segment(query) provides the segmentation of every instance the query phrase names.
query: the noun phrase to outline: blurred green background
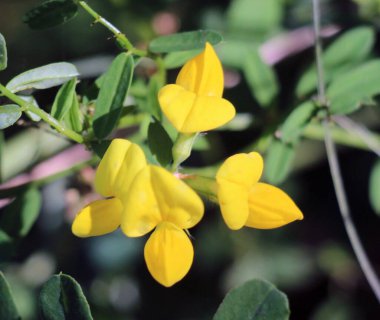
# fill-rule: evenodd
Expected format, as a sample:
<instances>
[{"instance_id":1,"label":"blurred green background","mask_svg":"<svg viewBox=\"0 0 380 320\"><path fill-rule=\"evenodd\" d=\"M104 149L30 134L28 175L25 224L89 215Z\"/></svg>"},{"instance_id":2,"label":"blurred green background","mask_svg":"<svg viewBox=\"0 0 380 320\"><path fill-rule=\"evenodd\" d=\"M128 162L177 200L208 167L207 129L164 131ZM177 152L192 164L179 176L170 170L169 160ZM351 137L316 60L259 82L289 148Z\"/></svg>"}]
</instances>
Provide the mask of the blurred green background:
<instances>
[{"instance_id":1,"label":"blurred green background","mask_svg":"<svg viewBox=\"0 0 380 320\"><path fill-rule=\"evenodd\" d=\"M298 147L289 178L281 185L292 197L304 213L304 220L276 230L245 229L233 232L224 225L217 206L208 202L204 221L192 230L195 258L193 267L183 281L169 289L159 286L147 272L143 257L144 239L128 239L120 232L91 239L78 239L71 234L70 223L77 210L92 197L91 181L92 169L82 170L78 175L59 180L42 188L43 208L37 223L22 244L12 262L2 264L1 268L12 286L17 306L25 319L36 319L36 297L41 285L53 274L61 271L72 276L81 284L90 304L94 319L182 319L211 319L227 290L257 276L271 281L289 296L292 319L338 320L379 319L380 308L355 259L340 217L322 142L304 139ZM206 28L215 29L224 35L224 42L217 47L226 71L226 96L245 117L254 120L242 131L224 130L207 134L210 149L196 152L186 164L190 166L211 165L247 146L267 131L273 130L296 105L295 88L300 77L313 61L313 49L307 37L285 38L293 31L311 27L311 0L202 0L91 0L90 4L100 13L116 25L138 46L144 47L155 35ZM5 83L13 76L28 69L58 61L68 61L77 65L83 76L81 86L85 87L105 69L118 49L105 29L98 25L90 26L92 19L81 10L76 18L61 26L45 30L30 30L22 21L23 14L37 4L38 0L0 0L0 31L7 40L9 65L0 75L0 82ZM355 223L375 269L380 273L379 235L380 221L368 201L368 182L371 168L377 159L376 154L354 149L340 148L339 152L345 184ZM243 48L262 46L264 59L274 65L279 82L279 95L271 109L262 109L252 95L239 65ZM335 30L345 30L360 25L370 25L378 32L380 17L380 2L376 0L321 0L323 24ZM376 131L380 129L378 105L354 114L356 118ZM50 89L36 95L41 106L48 110L57 89ZM26 129L20 124L4 131L5 141L10 141ZM174 81L177 69L168 73L169 82ZM380 55L377 34L374 56ZM270 41L279 37L284 41L274 44ZM333 35L325 39L325 45L334 39Z\"/></svg>"}]
</instances>

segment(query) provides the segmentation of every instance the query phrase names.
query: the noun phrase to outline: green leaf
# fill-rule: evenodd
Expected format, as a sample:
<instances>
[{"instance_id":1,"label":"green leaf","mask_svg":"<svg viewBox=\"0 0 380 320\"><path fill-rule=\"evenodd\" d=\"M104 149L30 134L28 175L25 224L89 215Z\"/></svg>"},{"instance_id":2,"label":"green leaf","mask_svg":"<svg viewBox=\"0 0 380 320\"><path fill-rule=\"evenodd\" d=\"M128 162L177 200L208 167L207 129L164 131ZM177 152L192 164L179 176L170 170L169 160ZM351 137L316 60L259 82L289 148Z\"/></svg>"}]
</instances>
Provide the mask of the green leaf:
<instances>
[{"instance_id":1,"label":"green leaf","mask_svg":"<svg viewBox=\"0 0 380 320\"><path fill-rule=\"evenodd\" d=\"M30 28L35 29L40 29L52 27L62 24L73 18L77 13L78 7L74 0L48 0L28 11L23 17L23 22L27 24Z\"/></svg>"},{"instance_id":2,"label":"green leaf","mask_svg":"<svg viewBox=\"0 0 380 320\"><path fill-rule=\"evenodd\" d=\"M181 51L185 51L197 49L203 49L207 41L214 46L223 40L222 36L218 33L214 31L208 30L199 30L197 31L185 32L159 37L151 41L149 45L149 51L156 53L163 53Z\"/></svg>"},{"instance_id":3,"label":"green leaf","mask_svg":"<svg viewBox=\"0 0 380 320\"><path fill-rule=\"evenodd\" d=\"M75 66L69 63L65 62L59 62L50 64L26 71L13 78L6 86L10 91L15 92L33 88L38 89L44 89L60 85L70 80L79 75L79 74Z\"/></svg>"},{"instance_id":4,"label":"green leaf","mask_svg":"<svg viewBox=\"0 0 380 320\"><path fill-rule=\"evenodd\" d=\"M11 290L5 278L3 273L0 270L0 298L1 296L0 303L0 319L9 320L17 320L21 319L18 312L12 296Z\"/></svg>"},{"instance_id":5,"label":"green leaf","mask_svg":"<svg viewBox=\"0 0 380 320\"><path fill-rule=\"evenodd\" d=\"M375 37L373 29L368 27L359 27L346 32L335 40L325 51L323 55L324 71L324 79L327 84L329 82L334 78L346 72L368 57L373 47ZM314 63L303 75L297 84L296 93L298 97L302 97L317 89L317 76L316 67Z\"/></svg>"},{"instance_id":6,"label":"green leaf","mask_svg":"<svg viewBox=\"0 0 380 320\"><path fill-rule=\"evenodd\" d=\"M100 139L105 138L115 127L121 114L124 99L127 93L132 81L134 66L134 62L132 56L125 53L121 53L116 57L107 71L101 86L95 109L93 125L95 135Z\"/></svg>"},{"instance_id":7,"label":"green leaf","mask_svg":"<svg viewBox=\"0 0 380 320\"><path fill-rule=\"evenodd\" d=\"M0 106L0 129L4 129L12 125L20 118L22 113L19 106L12 104L8 105L6 105Z\"/></svg>"},{"instance_id":8,"label":"green leaf","mask_svg":"<svg viewBox=\"0 0 380 320\"><path fill-rule=\"evenodd\" d=\"M167 54L164 59L164 64L166 69L172 69L180 67L186 63L189 60L199 54L202 50L203 49L197 49L193 50L185 51L172 52Z\"/></svg>"},{"instance_id":9,"label":"green leaf","mask_svg":"<svg viewBox=\"0 0 380 320\"><path fill-rule=\"evenodd\" d=\"M327 96L330 102L330 109L333 114L348 114L358 109L362 103L367 101L374 96L380 93L380 59L372 60L340 76L333 80L327 90Z\"/></svg>"},{"instance_id":10,"label":"green leaf","mask_svg":"<svg viewBox=\"0 0 380 320\"><path fill-rule=\"evenodd\" d=\"M11 204L6 207L4 211L0 217L0 229L7 233L10 236L14 238L21 238L27 235L34 224L39 214L41 206L41 198L40 194L38 190L34 188L29 188L23 193L14 200Z\"/></svg>"},{"instance_id":11,"label":"green leaf","mask_svg":"<svg viewBox=\"0 0 380 320\"><path fill-rule=\"evenodd\" d=\"M256 99L262 107L268 107L274 99L278 93L278 85L276 75L271 67L264 63L261 58L258 51L251 51L247 56L243 64L243 71L252 94Z\"/></svg>"},{"instance_id":12,"label":"green leaf","mask_svg":"<svg viewBox=\"0 0 380 320\"><path fill-rule=\"evenodd\" d=\"M35 107L40 108L37 101L36 100L33 96L30 96L18 95L19 97L30 104L33 104L34 106ZM32 121L37 122L41 120L41 117L38 115L30 111L25 111L25 113Z\"/></svg>"},{"instance_id":13,"label":"green leaf","mask_svg":"<svg viewBox=\"0 0 380 320\"><path fill-rule=\"evenodd\" d=\"M0 71L6 69L7 67L7 51L6 42L2 34L0 32Z\"/></svg>"},{"instance_id":14,"label":"green leaf","mask_svg":"<svg viewBox=\"0 0 380 320\"><path fill-rule=\"evenodd\" d=\"M317 111L316 107L314 103L310 101L306 101L294 109L289 115L284 122L281 128L281 140L287 143L296 142L302 133L303 130Z\"/></svg>"},{"instance_id":15,"label":"green leaf","mask_svg":"<svg viewBox=\"0 0 380 320\"><path fill-rule=\"evenodd\" d=\"M97 156L101 159L102 159L105 153L112 141L113 140L103 140L99 142L95 141L90 144L92 149Z\"/></svg>"},{"instance_id":16,"label":"green leaf","mask_svg":"<svg viewBox=\"0 0 380 320\"><path fill-rule=\"evenodd\" d=\"M157 161L163 166L165 167L172 162L172 151L173 143L170 137L163 127L160 122L156 121L150 123L148 130L148 144L152 154L156 157Z\"/></svg>"},{"instance_id":17,"label":"green leaf","mask_svg":"<svg viewBox=\"0 0 380 320\"><path fill-rule=\"evenodd\" d=\"M378 160L373 167L370 175L369 186L369 196L372 207L377 214L380 215L380 199L379 195L380 185L380 160Z\"/></svg>"},{"instance_id":18,"label":"green leaf","mask_svg":"<svg viewBox=\"0 0 380 320\"><path fill-rule=\"evenodd\" d=\"M51 115L58 120L61 121L70 109L73 103L73 99L75 94L76 96L75 90L77 78L74 78L64 84L59 90L55 98L51 111Z\"/></svg>"},{"instance_id":19,"label":"green leaf","mask_svg":"<svg viewBox=\"0 0 380 320\"><path fill-rule=\"evenodd\" d=\"M78 98L75 92L72 98L72 103L68 113L65 116L63 120L67 127L75 131L76 132L81 132L83 129L83 114L81 113Z\"/></svg>"},{"instance_id":20,"label":"green leaf","mask_svg":"<svg viewBox=\"0 0 380 320\"><path fill-rule=\"evenodd\" d=\"M0 216L0 262L7 260L13 255L22 238L27 235L34 224L40 211L41 203L41 198L38 190L31 188L26 190L18 196L16 198L12 203L5 208Z\"/></svg>"},{"instance_id":21,"label":"green leaf","mask_svg":"<svg viewBox=\"0 0 380 320\"><path fill-rule=\"evenodd\" d=\"M266 281L258 279L254 279L245 283L241 286L230 291L224 299L213 318L213 320L230 320L234 319L245 320L284 320L289 319L290 312L289 305L286 295L280 291L272 284Z\"/></svg>"},{"instance_id":22,"label":"green leaf","mask_svg":"<svg viewBox=\"0 0 380 320\"><path fill-rule=\"evenodd\" d=\"M160 76L161 75L157 74L153 76L150 79L148 87L148 91L147 102L148 112L158 120L161 121L162 119L162 113L158 100L158 91L164 86L164 82Z\"/></svg>"},{"instance_id":23,"label":"green leaf","mask_svg":"<svg viewBox=\"0 0 380 320\"><path fill-rule=\"evenodd\" d=\"M283 9L281 1L275 0L237 0L232 1L227 13L227 22L230 30L238 34L247 34L254 38L260 36L262 41L265 36L276 31L280 27L283 15Z\"/></svg>"},{"instance_id":24,"label":"green leaf","mask_svg":"<svg viewBox=\"0 0 380 320\"><path fill-rule=\"evenodd\" d=\"M90 308L79 284L71 277L65 274L59 274L52 277L43 285L39 297L40 318L43 320L92 320Z\"/></svg>"},{"instance_id":25,"label":"green leaf","mask_svg":"<svg viewBox=\"0 0 380 320\"><path fill-rule=\"evenodd\" d=\"M265 164L264 175L268 182L277 185L284 181L287 176L289 172L294 158L295 152L294 147L279 140L273 140L268 149L265 159Z\"/></svg>"}]
</instances>

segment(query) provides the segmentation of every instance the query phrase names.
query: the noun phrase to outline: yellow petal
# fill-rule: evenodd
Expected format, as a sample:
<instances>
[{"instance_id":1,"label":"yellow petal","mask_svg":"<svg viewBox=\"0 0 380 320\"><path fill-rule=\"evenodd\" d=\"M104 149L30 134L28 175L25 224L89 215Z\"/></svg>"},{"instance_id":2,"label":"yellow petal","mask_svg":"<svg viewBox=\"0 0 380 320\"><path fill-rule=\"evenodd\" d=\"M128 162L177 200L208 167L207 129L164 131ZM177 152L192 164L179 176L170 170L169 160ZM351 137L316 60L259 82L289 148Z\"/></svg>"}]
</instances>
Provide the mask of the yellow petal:
<instances>
[{"instance_id":1,"label":"yellow petal","mask_svg":"<svg viewBox=\"0 0 380 320\"><path fill-rule=\"evenodd\" d=\"M210 96L221 97L223 92L224 82L224 77L221 63L212 46L208 43L206 43L205 50L185 64L178 75L176 82L177 85L181 86L187 90L202 96Z\"/></svg>"},{"instance_id":2,"label":"yellow petal","mask_svg":"<svg viewBox=\"0 0 380 320\"><path fill-rule=\"evenodd\" d=\"M139 172L132 183L129 192L125 197L121 198L124 207L122 215L121 228L126 235L130 237L138 237L144 235L154 229L158 223L162 221L162 219L159 207L157 203L156 197L151 184L151 173L150 166L147 166Z\"/></svg>"},{"instance_id":3,"label":"yellow petal","mask_svg":"<svg viewBox=\"0 0 380 320\"><path fill-rule=\"evenodd\" d=\"M190 133L212 130L225 124L235 116L235 108L230 102L223 98L212 96L201 96L187 90L178 85L166 85L158 92L158 98L162 111L168 119L179 132Z\"/></svg>"},{"instance_id":4,"label":"yellow petal","mask_svg":"<svg viewBox=\"0 0 380 320\"><path fill-rule=\"evenodd\" d=\"M236 230L241 228L245 225L249 215L248 195L252 185L256 183L262 174L263 166L263 160L259 153L254 152L247 154L237 154L230 157L224 162L217 172L216 179L218 186L218 200L220 205L223 218L225 222L230 229Z\"/></svg>"},{"instance_id":5,"label":"yellow petal","mask_svg":"<svg viewBox=\"0 0 380 320\"><path fill-rule=\"evenodd\" d=\"M120 192L129 188L131 182L135 176L146 164L145 156L142 150L136 145L125 139L114 139L108 148L101 161L96 172L95 181L95 188L98 193L106 197L115 196L119 196Z\"/></svg>"},{"instance_id":6,"label":"yellow petal","mask_svg":"<svg viewBox=\"0 0 380 320\"><path fill-rule=\"evenodd\" d=\"M162 222L157 227L148 240L144 249L144 256L149 271L155 280L164 286L169 287L182 279L188 272L192 264L194 253L192 244L189 238L185 232L171 223L167 222Z\"/></svg>"},{"instance_id":7,"label":"yellow petal","mask_svg":"<svg viewBox=\"0 0 380 320\"><path fill-rule=\"evenodd\" d=\"M75 218L72 225L72 233L79 237L86 237L103 235L114 231L119 227L121 220L122 204L116 197L111 199L103 200L99 200L91 203L82 209Z\"/></svg>"},{"instance_id":8,"label":"yellow petal","mask_svg":"<svg viewBox=\"0 0 380 320\"><path fill-rule=\"evenodd\" d=\"M293 201L285 192L278 188L268 184L262 183L257 183L251 188L249 195L249 203L250 213L247 221L246 226L261 229L270 229L280 227L296 220L303 220L303 214Z\"/></svg>"},{"instance_id":9,"label":"yellow petal","mask_svg":"<svg viewBox=\"0 0 380 320\"><path fill-rule=\"evenodd\" d=\"M123 231L127 236L134 237L141 236L149 232L161 221L169 221L183 229L187 229L192 227L200 221L203 215L204 209L203 203L197 194L183 182L169 172L162 168L157 166L146 166L136 177L131 187L127 197L123 198L124 210L121 227Z\"/></svg>"}]
</instances>

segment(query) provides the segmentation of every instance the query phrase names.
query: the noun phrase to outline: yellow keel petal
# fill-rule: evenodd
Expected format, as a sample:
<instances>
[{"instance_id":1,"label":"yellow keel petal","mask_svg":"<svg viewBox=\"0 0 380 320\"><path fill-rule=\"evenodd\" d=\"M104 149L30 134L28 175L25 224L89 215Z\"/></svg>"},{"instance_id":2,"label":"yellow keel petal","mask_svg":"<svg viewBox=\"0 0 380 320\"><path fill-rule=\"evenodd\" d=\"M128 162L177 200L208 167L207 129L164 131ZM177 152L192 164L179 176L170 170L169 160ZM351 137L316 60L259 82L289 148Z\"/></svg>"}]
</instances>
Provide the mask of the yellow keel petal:
<instances>
[{"instance_id":1,"label":"yellow keel petal","mask_svg":"<svg viewBox=\"0 0 380 320\"><path fill-rule=\"evenodd\" d=\"M164 286L169 287L182 279L188 272L192 264L194 253L192 244L189 238L185 232L171 223L165 222L161 222L157 227L148 240L144 249L144 256L149 271L155 280Z\"/></svg>"},{"instance_id":2,"label":"yellow keel petal","mask_svg":"<svg viewBox=\"0 0 380 320\"><path fill-rule=\"evenodd\" d=\"M72 225L72 233L79 237L87 237L103 235L115 231L119 226L121 221L122 203L116 198L111 199L94 201L82 209L75 218Z\"/></svg>"},{"instance_id":3,"label":"yellow keel petal","mask_svg":"<svg viewBox=\"0 0 380 320\"><path fill-rule=\"evenodd\" d=\"M251 188L249 195L249 203L250 213L247 221L246 226L261 229L268 229L277 228L287 224L296 220L303 220L303 214L290 197L282 190L274 186L263 183L257 183Z\"/></svg>"}]
</instances>

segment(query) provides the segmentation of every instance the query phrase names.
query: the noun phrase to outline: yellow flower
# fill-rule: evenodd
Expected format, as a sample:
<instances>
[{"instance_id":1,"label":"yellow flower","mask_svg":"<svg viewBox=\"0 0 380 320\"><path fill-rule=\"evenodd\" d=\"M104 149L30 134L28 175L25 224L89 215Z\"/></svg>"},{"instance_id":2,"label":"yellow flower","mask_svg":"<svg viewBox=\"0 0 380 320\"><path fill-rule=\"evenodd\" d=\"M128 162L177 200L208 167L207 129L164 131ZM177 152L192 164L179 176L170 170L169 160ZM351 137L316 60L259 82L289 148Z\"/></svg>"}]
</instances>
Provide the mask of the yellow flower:
<instances>
[{"instance_id":1,"label":"yellow flower","mask_svg":"<svg viewBox=\"0 0 380 320\"><path fill-rule=\"evenodd\" d=\"M128 194L123 200L123 209L121 227L123 232L130 237L138 237L146 234L155 228L145 246L144 253L148 269L152 275L158 282L167 287L171 286L183 278L188 272L192 264L194 252L191 242L185 230L194 226L201 220L204 210L203 203L197 194L183 182L161 167L150 165L139 172L131 186Z\"/></svg>"},{"instance_id":2,"label":"yellow flower","mask_svg":"<svg viewBox=\"0 0 380 320\"><path fill-rule=\"evenodd\" d=\"M136 145L127 140L121 139L114 139L107 150L102 159L96 172L95 181L95 188L97 192L108 199L94 201L82 209L75 218L72 225L72 232L79 237L86 237L103 235L114 231L120 226L122 209L122 204L120 200L129 188L132 181L138 172L147 165L143 151Z\"/></svg>"},{"instance_id":3,"label":"yellow flower","mask_svg":"<svg viewBox=\"0 0 380 320\"><path fill-rule=\"evenodd\" d=\"M178 131L184 133L192 133L210 130L222 126L233 118L235 114L234 106L228 101L222 98L224 83L223 69L219 60L212 46L206 42L205 50L201 53L186 63L182 68L176 80L176 84L170 84L163 87L158 94L158 98L162 111L169 120Z\"/></svg>"},{"instance_id":4,"label":"yellow flower","mask_svg":"<svg viewBox=\"0 0 380 320\"><path fill-rule=\"evenodd\" d=\"M247 154L237 154L230 157L224 162L217 172L216 179L218 187L218 199L220 204L222 215L227 226L231 229L236 230L246 226L261 229L270 229L280 227L293 221L303 219L302 213L289 196L282 190L274 186L259 182L263 169L263 160L260 154L256 152L252 152Z\"/></svg>"},{"instance_id":5,"label":"yellow flower","mask_svg":"<svg viewBox=\"0 0 380 320\"><path fill-rule=\"evenodd\" d=\"M123 139L114 139L110 145L100 163L96 173L95 182L95 190L109 199L94 201L80 211L74 220L72 227L72 232L79 237L86 237L102 235L116 230L120 225L123 232L130 237L142 236L155 229L145 245L144 254L148 269L154 278L163 285L169 287L183 278L188 272L192 264L194 254L192 244L185 230L194 226L201 220L204 210L203 203L197 194L183 182L161 167L148 165L143 152L139 146Z\"/></svg>"}]
</instances>

